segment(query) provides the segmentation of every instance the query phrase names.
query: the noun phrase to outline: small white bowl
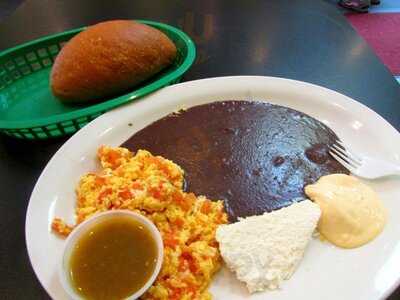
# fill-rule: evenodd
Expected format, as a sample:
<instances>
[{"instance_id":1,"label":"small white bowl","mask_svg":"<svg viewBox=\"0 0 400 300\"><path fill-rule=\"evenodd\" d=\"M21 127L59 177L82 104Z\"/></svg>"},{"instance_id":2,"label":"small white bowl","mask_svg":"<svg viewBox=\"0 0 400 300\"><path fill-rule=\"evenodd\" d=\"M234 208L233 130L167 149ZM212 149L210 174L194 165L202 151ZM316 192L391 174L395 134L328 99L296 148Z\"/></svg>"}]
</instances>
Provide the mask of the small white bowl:
<instances>
[{"instance_id":1,"label":"small white bowl","mask_svg":"<svg viewBox=\"0 0 400 300\"><path fill-rule=\"evenodd\" d=\"M128 216L142 224L146 228L149 230L153 238L156 242L158 253L156 264L153 273L143 287L133 294L126 298L126 300L133 300L139 298L145 291L151 287L160 271L163 260L163 241L160 233L154 224L147 218L137 213L127 210L113 210L98 214L78 225L70 234L66 240L64 248L62 260L59 266L59 276L63 287L72 300L81 300L83 299L75 290L70 280L69 269L69 262L72 251L76 243L82 235L95 225L103 221L122 216Z\"/></svg>"}]
</instances>

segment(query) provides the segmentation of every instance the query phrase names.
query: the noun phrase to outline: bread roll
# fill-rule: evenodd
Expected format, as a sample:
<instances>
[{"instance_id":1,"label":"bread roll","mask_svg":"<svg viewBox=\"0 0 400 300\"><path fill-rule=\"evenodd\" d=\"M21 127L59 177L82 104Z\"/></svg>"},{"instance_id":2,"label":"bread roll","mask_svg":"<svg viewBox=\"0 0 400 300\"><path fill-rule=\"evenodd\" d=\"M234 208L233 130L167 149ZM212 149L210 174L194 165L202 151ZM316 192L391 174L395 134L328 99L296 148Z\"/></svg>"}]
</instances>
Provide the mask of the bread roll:
<instances>
[{"instance_id":1,"label":"bread roll","mask_svg":"<svg viewBox=\"0 0 400 300\"><path fill-rule=\"evenodd\" d=\"M158 30L149 26L129 20L115 20L99 23L90 27L73 37L62 49L56 58L50 76L51 88L55 96L64 102L72 103L104 100L105 97L112 96L125 91L150 77L172 63L176 56L176 48L173 42L164 34Z\"/></svg>"}]
</instances>

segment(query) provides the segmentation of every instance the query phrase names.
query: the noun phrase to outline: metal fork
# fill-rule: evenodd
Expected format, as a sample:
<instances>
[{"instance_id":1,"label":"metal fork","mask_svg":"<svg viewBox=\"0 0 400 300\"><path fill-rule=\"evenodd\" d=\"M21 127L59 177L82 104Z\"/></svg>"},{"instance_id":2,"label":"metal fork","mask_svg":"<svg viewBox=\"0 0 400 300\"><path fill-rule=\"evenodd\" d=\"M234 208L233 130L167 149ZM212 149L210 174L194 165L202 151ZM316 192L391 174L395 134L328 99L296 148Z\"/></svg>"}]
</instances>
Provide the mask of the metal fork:
<instances>
[{"instance_id":1,"label":"metal fork","mask_svg":"<svg viewBox=\"0 0 400 300\"><path fill-rule=\"evenodd\" d=\"M400 166L386 161L381 159L374 158L364 155L356 154L346 146L338 139L330 148L329 153L340 163L353 174L363 178L370 179L374 179L386 176L393 175L400 175Z\"/></svg>"}]
</instances>

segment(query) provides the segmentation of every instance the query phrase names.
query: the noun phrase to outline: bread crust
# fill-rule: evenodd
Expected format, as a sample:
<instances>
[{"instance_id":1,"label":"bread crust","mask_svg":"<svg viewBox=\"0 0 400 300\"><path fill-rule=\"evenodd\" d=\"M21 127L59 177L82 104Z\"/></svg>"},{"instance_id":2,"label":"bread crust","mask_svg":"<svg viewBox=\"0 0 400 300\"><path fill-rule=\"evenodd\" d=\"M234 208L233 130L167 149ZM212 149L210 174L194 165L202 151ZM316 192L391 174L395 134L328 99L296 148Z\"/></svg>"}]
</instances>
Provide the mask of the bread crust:
<instances>
[{"instance_id":1,"label":"bread crust","mask_svg":"<svg viewBox=\"0 0 400 300\"><path fill-rule=\"evenodd\" d=\"M120 93L142 82L172 63L175 59L177 50L173 42L161 31L144 24L129 20L115 20L99 23L89 27L71 39L62 49L56 58L50 76L51 89L56 97L62 101L70 103L79 102L98 101L110 96Z\"/></svg>"}]
</instances>

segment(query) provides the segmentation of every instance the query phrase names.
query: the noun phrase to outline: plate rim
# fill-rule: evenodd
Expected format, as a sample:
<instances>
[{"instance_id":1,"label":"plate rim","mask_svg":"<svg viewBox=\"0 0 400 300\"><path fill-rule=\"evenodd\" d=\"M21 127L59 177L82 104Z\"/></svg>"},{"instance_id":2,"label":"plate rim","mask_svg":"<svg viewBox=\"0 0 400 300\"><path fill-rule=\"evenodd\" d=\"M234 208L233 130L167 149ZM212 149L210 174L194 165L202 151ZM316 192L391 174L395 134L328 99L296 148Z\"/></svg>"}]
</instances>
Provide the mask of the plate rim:
<instances>
[{"instance_id":1,"label":"plate rim","mask_svg":"<svg viewBox=\"0 0 400 300\"><path fill-rule=\"evenodd\" d=\"M335 101L338 99L345 105L355 105L373 115L381 123L385 125L398 139L400 142L400 132L379 114L364 104L343 94L328 88L311 83L302 81L280 77L243 75L245 76L229 76L213 77L189 81L165 87L151 94L144 97L141 101L152 101L146 98L174 89L187 88L200 82L205 83L212 81L232 81L232 82L244 80L265 80L286 82L303 87L308 87L322 91L328 92L330 94L340 96ZM54 163L65 149L72 143L81 136L87 135L96 127L97 123L101 123L103 118L106 118L113 114L118 114L118 111L126 108L131 105L136 105L137 102L132 102L106 113L92 121L68 139L54 154L43 169L37 180L30 196L26 212L25 229L25 239L26 247L30 263L34 272L42 287L51 297L53 297L48 288L43 282L43 280L39 275L38 265L34 263L29 250L32 245L28 236L29 226L29 221L31 217L32 205L34 197L37 192L40 182L45 175L50 165ZM383 300L390 296L396 288L400 286L400 273L391 287L384 291L378 299ZM327 100L321 99L321 101L329 101Z\"/></svg>"}]
</instances>

